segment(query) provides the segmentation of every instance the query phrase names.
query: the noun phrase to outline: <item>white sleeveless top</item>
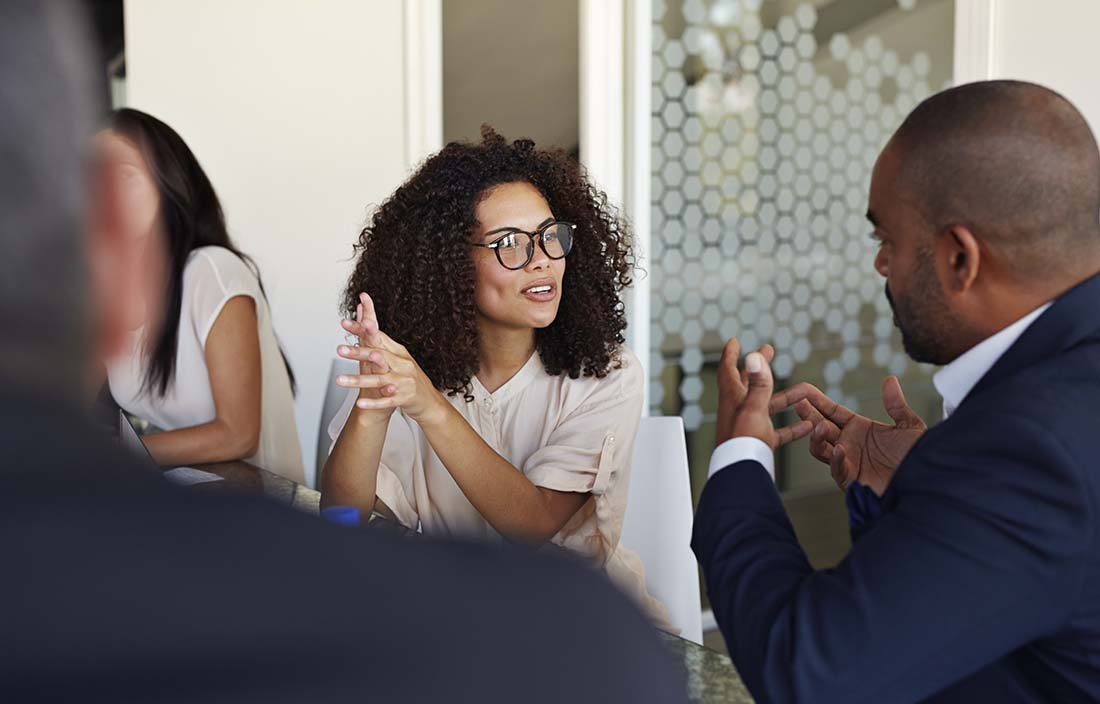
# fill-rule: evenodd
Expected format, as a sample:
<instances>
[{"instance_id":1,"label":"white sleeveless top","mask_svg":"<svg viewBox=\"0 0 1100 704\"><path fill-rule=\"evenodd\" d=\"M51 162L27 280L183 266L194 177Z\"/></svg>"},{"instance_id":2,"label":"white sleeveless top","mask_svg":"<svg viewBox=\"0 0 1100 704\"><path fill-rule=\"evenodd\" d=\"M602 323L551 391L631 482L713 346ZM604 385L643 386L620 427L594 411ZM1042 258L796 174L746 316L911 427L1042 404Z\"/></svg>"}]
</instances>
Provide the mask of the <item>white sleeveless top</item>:
<instances>
[{"instance_id":1,"label":"white sleeveless top","mask_svg":"<svg viewBox=\"0 0 1100 704\"><path fill-rule=\"evenodd\" d=\"M611 370L605 378L550 376L537 353L505 384L491 394L474 377L471 381L473 401L468 403L460 396L445 396L485 442L537 486L564 492L589 493L591 497L550 542L581 556L605 570L612 581L645 611L658 626L670 629L667 612L662 604L646 592L642 561L619 543L625 513L633 446L642 411L644 378L640 363L628 349L621 348L622 368ZM467 499L426 438L418 424L397 410L391 417L378 470L376 494L405 526L415 529L419 523L425 533L495 542L503 539ZM334 443L349 417L359 390L351 389L328 429Z\"/></svg>"},{"instance_id":2,"label":"white sleeveless top","mask_svg":"<svg viewBox=\"0 0 1100 704\"><path fill-rule=\"evenodd\" d=\"M261 292L257 278L246 264L229 250L214 245L192 250L184 269L175 372L163 397L142 392L146 366L143 353L143 331L134 332L128 352L108 364L108 378L111 394L120 407L164 430L174 430L209 422L216 417L210 382L205 360L205 346L208 335L225 304L238 295L254 299L257 317L262 369L261 429L257 454L246 460L299 483L304 482L304 468L295 421L291 386L273 329L269 307Z\"/></svg>"}]
</instances>

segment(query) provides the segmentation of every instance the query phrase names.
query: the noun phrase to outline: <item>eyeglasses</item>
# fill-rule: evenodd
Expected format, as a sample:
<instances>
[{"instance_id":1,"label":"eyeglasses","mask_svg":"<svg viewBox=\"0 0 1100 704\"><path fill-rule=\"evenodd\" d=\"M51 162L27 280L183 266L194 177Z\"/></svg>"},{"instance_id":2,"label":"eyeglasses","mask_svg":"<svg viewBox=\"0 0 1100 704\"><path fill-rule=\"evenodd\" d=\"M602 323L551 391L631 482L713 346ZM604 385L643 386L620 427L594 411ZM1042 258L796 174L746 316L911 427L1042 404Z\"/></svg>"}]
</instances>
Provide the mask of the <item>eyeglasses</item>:
<instances>
[{"instance_id":1,"label":"eyeglasses","mask_svg":"<svg viewBox=\"0 0 1100 704\"><path fill-rule=\"evenodd\" d=\"M512 228L488 244L470 242L472 246L491 249L495 251L497 259L502 266L510 270L520 270L527 266L534 256L536 238L544 252L551 260L563 259L571 250L573 242L573 234L576 228L574 224L561 221L553 221L544 225L534 232L527 232L516 228Z\"/></svg>"}]
</instances>

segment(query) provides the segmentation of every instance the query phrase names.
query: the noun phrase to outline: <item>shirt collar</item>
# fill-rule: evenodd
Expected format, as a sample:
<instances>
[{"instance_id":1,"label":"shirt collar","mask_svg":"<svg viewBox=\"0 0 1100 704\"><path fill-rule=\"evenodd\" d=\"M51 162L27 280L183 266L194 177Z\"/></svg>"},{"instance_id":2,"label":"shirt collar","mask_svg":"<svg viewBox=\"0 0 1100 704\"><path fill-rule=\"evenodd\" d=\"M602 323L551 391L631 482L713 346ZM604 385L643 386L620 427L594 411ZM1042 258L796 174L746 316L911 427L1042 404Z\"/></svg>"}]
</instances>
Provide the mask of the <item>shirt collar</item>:
<instances>
[{"instance_id":1,"label":"shirt collar","mask_svg":"<svg viewBox=\"0 0 1100 704\"><path fill-rule=\"evenodd\" d=\"M471 379L471 384L473 388L475 397L480 397L484 399L492 399L498 402L504 401L522 390L545 369L540 356L536 350L524 365L506 382L492 393L488 392L475 375Z\"/></svg>"},{"instance_id":2,"label":"shirt collar","mask_svg":"<svg viewBox=\"0 0 1100 704\"><path fill-rule=\"evenodd\" d=\"M943 414L945 419L955 411L973 388L1037 318L1051 306L1053 302L1048 302L976 345L934 374L933 383L937 391L943 399Z\"/></svg>"}]
</instances>

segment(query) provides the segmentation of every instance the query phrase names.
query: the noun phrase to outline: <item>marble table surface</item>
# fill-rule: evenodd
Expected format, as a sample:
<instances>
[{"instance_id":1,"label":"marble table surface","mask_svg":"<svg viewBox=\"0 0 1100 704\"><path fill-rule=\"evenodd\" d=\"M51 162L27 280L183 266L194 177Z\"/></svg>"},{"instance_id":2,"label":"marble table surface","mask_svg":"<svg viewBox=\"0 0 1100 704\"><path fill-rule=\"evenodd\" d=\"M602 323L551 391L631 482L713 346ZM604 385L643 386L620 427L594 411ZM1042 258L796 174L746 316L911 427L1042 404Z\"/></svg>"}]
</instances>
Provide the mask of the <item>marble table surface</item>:
<instances>
[{"instance_id":1,"label":"marble table surface","mask_svg":"<svg viewBox=\"0 0 1100 704\"><path fill-rule=\"evenodd\" d=\"M735 704L750 703L754 701L728 657L696 643L665 633L660 633L661 639L685 669L689 700L705 704L730 703ZM226 481L197 484L193 488L198 491L241 490L260 493L277 502L314 515L319 513L320 493L314 490L244 462L230 462L199 466L198 468L221 476ZM385 524L384 520L375 521L373 515L370 523Z\"/></svg>"}]
</instances>

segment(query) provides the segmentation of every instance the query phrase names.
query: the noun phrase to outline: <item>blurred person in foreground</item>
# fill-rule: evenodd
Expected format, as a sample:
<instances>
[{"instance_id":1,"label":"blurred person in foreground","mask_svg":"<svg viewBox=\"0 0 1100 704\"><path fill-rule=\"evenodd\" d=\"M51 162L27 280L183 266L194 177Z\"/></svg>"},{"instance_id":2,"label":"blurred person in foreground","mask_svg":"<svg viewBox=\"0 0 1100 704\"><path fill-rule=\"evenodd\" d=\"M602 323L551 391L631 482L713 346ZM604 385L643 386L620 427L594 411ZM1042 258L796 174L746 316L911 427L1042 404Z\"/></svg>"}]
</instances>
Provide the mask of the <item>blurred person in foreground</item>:
<instances>
[{"instance_id":1,"label":"blurred person in foreground","mask_svg":"<svg viewBox=\"0 0 1100 704\"><path fill-rule=\"evenodd\" d=\"M740 673L755 696L771 701L963 701L967 702L1100 701L1100 308L1100 152L1085 119L1067 99L1039 85L1012 81L992 81L959 86L928 98L909 115L882 152L872 172L868 216L880 245L873 265L882 276L907 353L915 360L944 366L933 378L947 418L930 429L907 405L895 377L885 381L882 395L893 425L876 423L839 406L806 383L773 396L768 354L751 353L738 373L736 340L728 344L720 372L719 442L696 516L693 545L703 567L714 611ZM849 554L835 569L814 571L806 560L772 482L773 449L814 427L810 451L828 463L860 526ZM793 404L803 420L789 428L775 429L768 415Z\"/></svg>"},{"instance_id":2,"label":"blurred person in foreground","mask_svg":"<svg viewBox=\"0 0 1100 704\"><path fill-rule=\"evenodd\" d=\"M67 3L25 1L0 4L0 287L0 437L4 506L0 513L0 545L5 577L0 583L0 701L124 700L314 702L366 699L377 701L684 701L684 685L649 625L597 573L544 557L460 544L418 543L331 526L256 498L188 493L149 473L89 429L84 411L97 359L118 349L132 323L140 280L117 225L119 217L111 192L100 193L99 225L84 235L80 151L95 122L83 28ZM313 594L311 609L296 608L303 594Z\"/></svg>"}]
</instances>

